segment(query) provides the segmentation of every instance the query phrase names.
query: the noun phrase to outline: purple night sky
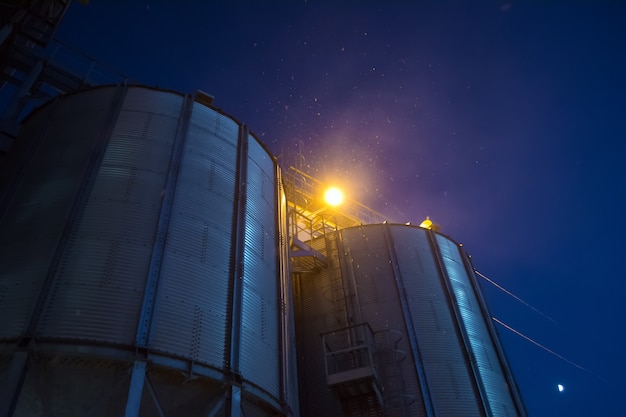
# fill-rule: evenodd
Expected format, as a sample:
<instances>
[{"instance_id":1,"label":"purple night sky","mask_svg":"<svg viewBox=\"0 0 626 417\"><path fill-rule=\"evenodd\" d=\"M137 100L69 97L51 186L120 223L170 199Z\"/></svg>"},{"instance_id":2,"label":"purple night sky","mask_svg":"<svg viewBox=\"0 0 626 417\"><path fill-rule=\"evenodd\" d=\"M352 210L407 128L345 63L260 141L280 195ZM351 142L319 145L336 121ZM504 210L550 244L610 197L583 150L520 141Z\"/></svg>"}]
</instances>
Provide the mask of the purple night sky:
<instances>
[{"instance_id":1,"label":"purple night sky","mask_svg":"<svg viewBox=\"0 0 626 417\"><path fill-rule=\"evenodd\" d=\"M310 175L346 186L350 196L387 215L393 221L418 223L428 215L472 254L477 269L541 311L541 315L484 281L484 291L493 315L556 353L551 354L501 326L497 326L530 417L624 415L626 388L622 378L626 371L623 299L626 295L626 273L619 260L626 234L626 124L622 118L626 107L626 3L615 1L334 1L136 1L132 2L93 0L88 5L72 4L56 36L143 84L192 93L199 89L216 96L215 104L246 124L287 165L292 164L301 140Z\"/></svg>"}]
</instances>

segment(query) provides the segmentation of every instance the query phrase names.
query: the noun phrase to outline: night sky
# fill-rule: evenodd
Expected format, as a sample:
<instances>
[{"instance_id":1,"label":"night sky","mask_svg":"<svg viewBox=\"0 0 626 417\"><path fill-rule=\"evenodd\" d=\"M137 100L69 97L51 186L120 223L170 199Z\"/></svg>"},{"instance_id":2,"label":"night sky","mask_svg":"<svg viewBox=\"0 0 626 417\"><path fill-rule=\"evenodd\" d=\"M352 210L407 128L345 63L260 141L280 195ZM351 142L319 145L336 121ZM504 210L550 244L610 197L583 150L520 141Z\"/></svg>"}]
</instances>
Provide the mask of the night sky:
<instances>
[{"instance_id":1,"label":"night sky","mask_svg":"<svg viewBox=\"0 0 626 417\"><path fill-rule=\"evenodd\" d=\"M484 291L493 316L554 352L553 354L496 324L530 416L626 416L626 324L626 275L622 260L626 230L626 1L326 1L188 2L92 0L88 5L72 4L58 32L59 38L143 84L192 93L199 89L214 95L216 105L246 124L285 164L292 166L300 141L311 176L345 186L350 196L388 216L391 221L419 223L428 215L441 226L441 231L465 245L477 269L540 311L536 312L483 280Z\"/></svg>"}]
</instances>

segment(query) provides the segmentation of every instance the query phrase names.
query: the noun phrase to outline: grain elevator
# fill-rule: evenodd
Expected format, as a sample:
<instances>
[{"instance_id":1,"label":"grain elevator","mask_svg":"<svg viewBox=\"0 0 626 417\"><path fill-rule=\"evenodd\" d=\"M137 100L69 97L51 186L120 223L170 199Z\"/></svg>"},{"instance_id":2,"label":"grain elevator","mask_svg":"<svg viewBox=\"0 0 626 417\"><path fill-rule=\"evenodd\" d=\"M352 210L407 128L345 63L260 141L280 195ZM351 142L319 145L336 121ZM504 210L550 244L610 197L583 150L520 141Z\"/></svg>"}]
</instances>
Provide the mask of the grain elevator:
<instances>
[{"instance_id":1,"label":"grain elevator","mask_svg":"<svg viewBox=\"0 0 626 417\"><path fill-rule=\"evenodd\" d=\"M213 97L200 91L190 95L127 82L122 76L107 85L52 64L41 67L37 48L44 48L69 2L49 0L18 11L1 23L4 87L15 92L1 119L0 157L0 417L77 416L111 417L164 416L351 416L437 416L526 416L523 405L464 247L431 227L391 223L383 216L352 200L334 209L320 199L324 185L298 167L282 166L247 125L213 105ZM47 29L35 46L27 42L31 28ZM21 71L25 76L6 78Z\"/></svg>"}]
</instances>

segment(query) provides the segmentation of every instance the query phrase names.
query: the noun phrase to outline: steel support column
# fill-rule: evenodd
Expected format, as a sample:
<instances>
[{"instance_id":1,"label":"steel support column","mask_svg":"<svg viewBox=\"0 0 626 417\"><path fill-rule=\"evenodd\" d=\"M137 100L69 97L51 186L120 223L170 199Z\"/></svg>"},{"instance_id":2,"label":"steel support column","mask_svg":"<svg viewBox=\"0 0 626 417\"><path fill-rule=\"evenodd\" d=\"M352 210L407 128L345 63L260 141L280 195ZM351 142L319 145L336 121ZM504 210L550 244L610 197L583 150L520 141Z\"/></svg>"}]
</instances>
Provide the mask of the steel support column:
<instances>
[{"instance_id":1,"label":"steel support column","mask_svg":"<svg viewBox=\"0 0 626 417\"><path fill-rule=\"evenodd\" d=\"M134 361L131 377L125 409L124 417L137 417L139 414L142 394L146 371L146 361L140 360Z\"/></svg>"},{"instance_id":2,"label":"steel support column","mask_svg":"<svg viewBox=\"0 0 626 417\"><path fill-rule=\"evenodd\" d=\"M136 335L136 345L141 348L147 348L151 337L151 327L155 306L158 284L161 271L163 256L171 215L186 136L194 102L193 97L186 95L174 142L165 189L165 193L162 200L155 240L152 251L148 275L144 293L144 297Z\"/></svg>"},{"instance_id":3,"label":"steel support column","mask_svg":"<svg viewBox=\"0 0 626 417\"><path fill-rule=\"evenodd\" d=\"M28 358L28 351L17 351L14 355L12 360L0 386L0 417L11 417L13 414L18 401L19 393L25 377L26 366Z\"/></svg>"},{"instance_id":4,"label":"steel support column","mask_svg":"<svg viewBox=\"0 0 626 417\"><path fill-rule=\"evenodd\" d=\"M29 95L32 87L39 77L44 67L44 63L42 59L38 59L24 81L21 84L18 90L4 113L4 118L17 121L19 118L19 114L22 109L23 99Z\"/></svg>"},{"instance_id":5,"label":"steel support column","mask_svg":"<svg viewBox=\"0 0 626 417\"><path fill-rule=\"evenodd\" d=\"M239 130L237 161L237 171L234 205L234 210L232 234L233 238L231 253L232 264L231 283L232 295L230 317L230 325L228 341L228 364L233 377L230 385L231 394L226 405L227 412L225 416L241 416L241 390L240 361L241 335L243 300L245 235L246 217L248 169L248 138L249 134L247 126L242 126Z\"/></svg>"},{"instance_id":6,"label":"steel support column","mask_svg":"<svg viewBox=\"0 0 626 417\"><path fill-rule=\"evenodd\" d=\"M230 398L226 402L226 411L225 416L230 417L242 417L241 400L241 387L235 385L231 385L230 390Z\"/></svg>"}]
</instances>

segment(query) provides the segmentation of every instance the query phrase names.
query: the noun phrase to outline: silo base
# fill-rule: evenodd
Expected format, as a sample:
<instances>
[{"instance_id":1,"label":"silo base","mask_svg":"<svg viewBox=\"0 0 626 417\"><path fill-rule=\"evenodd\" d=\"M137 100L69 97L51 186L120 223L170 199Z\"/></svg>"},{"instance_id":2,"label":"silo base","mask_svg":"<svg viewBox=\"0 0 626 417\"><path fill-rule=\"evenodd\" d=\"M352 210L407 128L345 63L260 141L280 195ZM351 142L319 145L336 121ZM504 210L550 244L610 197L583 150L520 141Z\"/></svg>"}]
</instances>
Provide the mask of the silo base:
<instances>
[{"instance_id":1,"label":"silo base","mask_svg":"<svg viewBox=\"0 0 626 417\"><path fill-rule=\"evenodd\" d=\"M81 346L75 350L86 350L84 354L69 353L58 354L47 352L28 355L21 371L21 377L16 390L15 403L10 406L7 415L18 417L62 416L66 417L187 416L193 417L246 415L261 416L276 415L277 410L269 407L251 393L249 387L241 386L235 387L238 395L234 396L228 388L229 383L223 374L219 380L205 375L199 375L157 364L151 361L134 361L129 354L120 352L120 355L128 355L128 359L98 358L89 347ZM4 386L11 377L10 372L15 372L16 356L0 356L0 380ZM165 357L154 357L155 362L166 363L172 359Z\"/></svg>"}]
</instances>

